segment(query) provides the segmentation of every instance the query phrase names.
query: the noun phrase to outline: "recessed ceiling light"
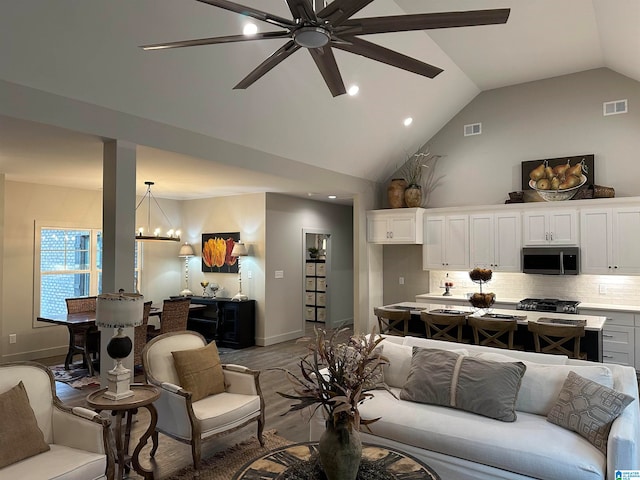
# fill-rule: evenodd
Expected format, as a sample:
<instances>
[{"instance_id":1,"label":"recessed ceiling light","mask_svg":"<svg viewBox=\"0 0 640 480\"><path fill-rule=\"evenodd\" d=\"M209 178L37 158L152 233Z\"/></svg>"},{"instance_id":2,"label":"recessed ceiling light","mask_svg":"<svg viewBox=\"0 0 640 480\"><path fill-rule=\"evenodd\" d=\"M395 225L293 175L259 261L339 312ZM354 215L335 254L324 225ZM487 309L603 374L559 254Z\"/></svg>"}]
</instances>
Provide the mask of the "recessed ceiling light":
<instances>
[{"instance_id":1,"label":"recessed ceiling light","mask_svg":"<svg viewBox=\"0 0 640 480\"><path fill-rule=\"evenodd\" d=\"M352 96L356 95L359 91L359 86L357 85L353 85L349 87L348 92L349 95Z\"/></svg>"},{"instance_id":2,"label":"recessed ceiling light","mask_svg":"<svg viewBox=\"0 0 640 480\"><path fill-rule=\"evenodd\" d=\"M254 35L257 33L258 29L256 24L252 23L246 23L243 29L243 34L248 36L250 35Z\"/></svg>"},{"instance_id":3,"label":"recessed ceiling light","mask_svg":"<svg viewBox=\"0 0 640 480\"><path fill-rule=\"evenodd\" d=\"M412 117L408 117L404 119L403 123L405 127L407 127L411 125L413 121L413 119Z\"/></svg>"},{"instance_id":4,"label":"recessed ceiling light","mask_svg":"<svg viewBox=\"0 0 640 480\"><path fill-rule=\"evenodd\" d=\"M338 197L335 195L329 195L328 198L331 199L335 199Z\"/></svg>"}]
</instances>

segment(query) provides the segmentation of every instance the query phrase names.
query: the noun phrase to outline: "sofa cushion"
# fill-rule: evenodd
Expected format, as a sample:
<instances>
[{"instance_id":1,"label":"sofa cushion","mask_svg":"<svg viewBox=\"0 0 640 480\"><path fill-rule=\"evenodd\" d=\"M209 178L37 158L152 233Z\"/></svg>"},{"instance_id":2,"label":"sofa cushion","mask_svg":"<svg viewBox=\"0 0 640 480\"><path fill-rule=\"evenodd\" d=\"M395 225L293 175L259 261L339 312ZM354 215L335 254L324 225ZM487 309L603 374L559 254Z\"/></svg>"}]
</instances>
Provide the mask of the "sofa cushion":
<instances>
[{"instance_id":1,"label":"sofa cushion","mask_svg":"<svg viewBox=\"0 0 640 480\"><path fill-rule=\"evenodd\" d=\"M557 400L547 417L548 421L577 433L584 437L601 451L606 454L608 436L612 423L634 399L630 396L619 392L583 377L572 371L567 376Z\"/></svg>"},{"instance_id":2,"label":"sofa cushion","mask_svg":"<svg viewBox=\"0 0 640 480\"><path fill-rule=\"evenodd\" d=\"M590 365L546 365L533 362L525 361L527 369L523 377L521 386L516 405L516 410L546 416L555 403L569 372L573 371L582 376L610 388L613 388L613 374L608 367L596 364ZM517 360L507 354L483 353L474 354L477 358L502 362L512 362Z\"/></svg>"},{"instance_id":3,"label":"sofa cushion","mask_svg":"<svg viewBox=\"0 0 640 480\"><path fill-rule=\"evenodd\" d=\"M414 347L409 376L399 396L402 400L446 406L461 409L506 422L512 422L516 420L515 406L519 388L526 366L521 362L495 362L466 356L450 351Z\"/></svg>"},{"instance_id":4,"label":"sofa cushion","mask_svg":"<svg viewBox=\"0 0 640 480\"><path fill-rule=\"evenodd\" d=\"M21 380L17 385L5 392L0 394L0 424L2 432L0 436L0 468L4 467L49 450L49 445L45 442L43 433L38 426L34 412L30 405L29 400L24 384Z\"/></svg>"},{"instance_id":5,"label":"sofa cushion","mask_svg":"<svg viewBox=\"0 0 640 480\"><path fill-rule=\"evenodd\" d=\"M410 402L395 399L390 392L378 391L374 397L359 405L359 411L363 418L382 418L369 426L374 435L397 442L397 448L402 449L402 444L433 451L515 473L512 477L508 473L499 478L520 478L517 474L532 478L547 480L569 479L574 480L603 480L606 475L606 456L582 437L548 422L544 416L518 412L518 419L514 422L501 422L460 410L433 405ZM392 392L399 396L399 389L391 388ZM374 438L366 438L369 442L376 443Z\"/></svg>"},{"instance_id":6,"label":"sofa cushion","mask_svg":"<svg viewBox=\"0 0 640 480\"><path fill-rule=\"evenodd\" d=\"M224 380L224 375L217 348L215 343L213 342L203 347L195 349L175 351L171 352L173 356L177 373L180 380L180 386L186 390L192 392L192 401L197 401L210 395L214 395L225 391Z\"/></svg>"}]
</instances>

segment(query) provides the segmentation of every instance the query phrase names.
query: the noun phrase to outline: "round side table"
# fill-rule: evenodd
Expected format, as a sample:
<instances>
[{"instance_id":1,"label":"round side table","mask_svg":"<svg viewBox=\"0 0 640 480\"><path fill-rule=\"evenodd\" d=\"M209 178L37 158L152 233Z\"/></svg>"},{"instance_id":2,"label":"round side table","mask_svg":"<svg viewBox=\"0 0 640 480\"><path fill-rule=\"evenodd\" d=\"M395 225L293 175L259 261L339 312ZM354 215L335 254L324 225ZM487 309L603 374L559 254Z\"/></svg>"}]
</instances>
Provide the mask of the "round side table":
<instances>
[{"instance_id":1,"label":"round side table","mask_svg":"<svg viewBox=\"0 0 640 480\"><path fill-rule=\"evenodd\" d=\"M139 462L139 453L155 430L157 419L157 411L152 403L160 397L160 390L155 386L143 384L133 384L129 386L135 395L118 400L114 400L104 397L107 387L88 395L86 400L89 406L99 412L103 410L110 410L116 415L115 438L119 469L117 479L123 480L125 470L129 471L128 460L129 443L132 417L142 407L149 410L151 417L149 426L141 437L130 459L133 468L146 479L154 479L153 471L143 468ZM126 430L122 433L122 420L126 415Z\"/></svg>"},{"instance_id":2,"label":"round side table","mask_svg":"<svg viewBox=\"0 0 640 480\"><path fill-rule=\"evenodd\" d=\"M250 462L243 467L233 476L232 480L279 479L294 463L309 461L312 456L317 453L318 442L303 442L275 449ZM400 479L423 480L441 480L437 473L424 463L404 452L385 446L369 444L363 444L362 459L377 463L394 478Z\"/></svg>"}]
</instances>

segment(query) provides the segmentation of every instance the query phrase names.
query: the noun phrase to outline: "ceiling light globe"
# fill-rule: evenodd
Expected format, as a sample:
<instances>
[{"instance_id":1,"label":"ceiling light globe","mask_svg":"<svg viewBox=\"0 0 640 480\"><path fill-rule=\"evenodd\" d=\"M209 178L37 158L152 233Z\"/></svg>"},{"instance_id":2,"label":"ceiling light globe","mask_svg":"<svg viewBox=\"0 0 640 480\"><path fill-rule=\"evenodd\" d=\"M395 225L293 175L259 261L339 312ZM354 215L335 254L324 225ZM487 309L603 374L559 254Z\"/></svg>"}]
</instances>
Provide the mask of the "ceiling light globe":
<instances>
[{"instance_id":1,"label":"ceiling light globe","mask_svg":"<svg viewBox=\"0 0 640 480\"><path fill-rule=\"evenodd\" d=\"M329 43L330 38L329 34L325 29L318 27L302 27L294 32L293 37L296 44L305 48L319 48L324 46Z\"/></svg>"}]
</instances>

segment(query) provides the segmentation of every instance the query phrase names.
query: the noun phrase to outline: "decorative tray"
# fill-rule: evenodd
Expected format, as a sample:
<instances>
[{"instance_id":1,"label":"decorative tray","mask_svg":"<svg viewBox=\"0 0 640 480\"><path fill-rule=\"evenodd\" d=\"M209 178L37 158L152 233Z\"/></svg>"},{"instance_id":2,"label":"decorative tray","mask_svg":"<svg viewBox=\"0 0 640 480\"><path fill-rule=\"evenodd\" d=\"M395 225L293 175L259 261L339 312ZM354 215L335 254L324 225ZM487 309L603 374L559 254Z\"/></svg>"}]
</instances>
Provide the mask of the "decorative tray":
<instances>
[{"instance_id":1,"label":"decorative tray","mask_svg":"<svg viewBox=\"0 0 640 480\"><path fill-rule=\"evenodd\" d=\"M429 311L429 313L443 314L458 315L468 315L472 313L468 311L461 311L449 309L437 309Z\"/></svg>"},{"instance_id":2,"label":"decorative tray","mask_svg":"<svg viewBox=\"0 0 640 480\"><path fill-rule=\"evenodd\" d=\"M586 319L563 319L546 317L542 317L537 320L538 323L544 323L564 325L586 325L587 322Z\"/></svg>"},{"instance_id":3,"label":"decorative tray","mask_svg":"<svg viewBox=\"0 0 640 480\"><path fill-rule=\"evenodd\" d=\"M482 315L482 318L503 319L509 319L524 320L528 317L525 315L517 315L499 314L490 313Z\"/></svg>"}]
</instances>

